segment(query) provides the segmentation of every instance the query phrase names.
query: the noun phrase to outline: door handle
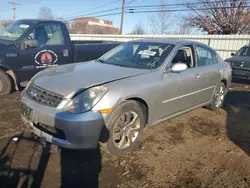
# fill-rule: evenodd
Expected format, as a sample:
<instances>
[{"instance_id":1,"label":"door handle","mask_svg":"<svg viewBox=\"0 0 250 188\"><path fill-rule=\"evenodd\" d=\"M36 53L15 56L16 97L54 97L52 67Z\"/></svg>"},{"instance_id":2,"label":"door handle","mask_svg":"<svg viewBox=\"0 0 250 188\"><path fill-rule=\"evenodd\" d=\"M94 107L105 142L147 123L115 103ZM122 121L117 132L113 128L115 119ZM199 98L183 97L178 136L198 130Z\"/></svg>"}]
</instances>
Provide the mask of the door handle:
<instances>
[{"instance_id":1,"label":"door handle","mask_svg":"<svg viewBox=\"0 0 250 188\"><path fill-rule=\"evenodd\" d=\"M199 78L200 76L200 74L196 73L198 74L194 74L195 79L196 78Z\"/></svg>"}]
</instances>

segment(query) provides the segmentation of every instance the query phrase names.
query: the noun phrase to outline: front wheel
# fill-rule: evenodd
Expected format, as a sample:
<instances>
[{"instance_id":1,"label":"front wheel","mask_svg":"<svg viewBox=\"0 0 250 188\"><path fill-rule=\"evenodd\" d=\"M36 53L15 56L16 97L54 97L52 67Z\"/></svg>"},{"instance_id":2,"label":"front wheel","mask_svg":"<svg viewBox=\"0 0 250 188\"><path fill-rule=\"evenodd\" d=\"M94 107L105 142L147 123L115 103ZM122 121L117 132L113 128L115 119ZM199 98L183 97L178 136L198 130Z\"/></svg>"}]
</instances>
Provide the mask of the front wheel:
<instances>
[{"instance_id":1,"label":"front wheel","mask_svg":"<svg viewBox=\"0 0 250 188\"><path fill-rule=\"evenodd\" d=\"M145 126L145 116L141 106L139 102L133 101L126 101L117 107L110 115L106 123L106 125L109 131L109 138L107 142L102 145L104 145L104 149L111 154L117 156L123 155L124 153L133 151L138 145L139 139L142 135L143 130Z\"/></svg>"},{"instance_id":2,"label":"front wheel","mask_svg":"<svg viewBox=\"0 0 250 188\"><path fill-rule=\"evenodd\" d=\"M224 100L226 92L226 88L224 83L220 82L222 83L219 83L215 90L214 94L212 98L212 101L211 104L207 107L213 110L216 110L222 107Z\"/></svg>"}]
</instances>

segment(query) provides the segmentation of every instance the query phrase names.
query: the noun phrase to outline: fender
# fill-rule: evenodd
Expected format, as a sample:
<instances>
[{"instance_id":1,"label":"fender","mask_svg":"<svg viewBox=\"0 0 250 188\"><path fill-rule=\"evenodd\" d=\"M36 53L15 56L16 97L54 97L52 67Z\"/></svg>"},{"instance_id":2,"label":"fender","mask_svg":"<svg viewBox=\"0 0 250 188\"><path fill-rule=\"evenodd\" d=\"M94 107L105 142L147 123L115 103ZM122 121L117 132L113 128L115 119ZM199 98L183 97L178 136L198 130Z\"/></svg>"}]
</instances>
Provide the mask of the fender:
<instances>
[{"instance_id":1,"label":"fender","mask_svg":"<svg viewBox=\"0 0 250 188\"><path fill-rule=\"evenodd\" d=\"M139 95L130 95L132 96L128 96L124 98L122 98L115 104L114 108L115 108L125 101L128 100L133 100L138 102L143 105L144 105L143 108L144 106L143 110L146 116L145 119L146 117L146 123L145 127L148 127L152 122L151 106L147 101L147 100L144 99L143 96Z\"/></svg>"},{"instance_id":2,"label":"fender","mask_svg":"<svg viewBox=\"0 0 250 188\"><path fill-rule=\"evenodd\" d=\"M11 76L13 80L15 85L15 89L18 90L19 90L18 86L17 85L17 81L15 73L8 67L4 65L1 65L0 63L0 70L4 71L6 73Z\"/></svg>"}]
</instances>

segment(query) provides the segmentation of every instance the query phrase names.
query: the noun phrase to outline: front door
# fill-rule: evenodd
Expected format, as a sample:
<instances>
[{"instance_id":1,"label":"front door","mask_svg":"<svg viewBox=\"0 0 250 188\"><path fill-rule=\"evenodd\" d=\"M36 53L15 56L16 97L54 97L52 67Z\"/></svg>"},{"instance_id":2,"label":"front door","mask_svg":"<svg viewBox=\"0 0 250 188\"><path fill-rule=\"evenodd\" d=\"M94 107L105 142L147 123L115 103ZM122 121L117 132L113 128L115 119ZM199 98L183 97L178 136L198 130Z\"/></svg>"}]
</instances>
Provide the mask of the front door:
<instances>
[{"instance_id":1,"label":"front door","mask_svg":"<svg viewBox=\"0 0 250 188\"><path fill-rule=\"evenodd\" d=\"M187 70L179 73L168 72L163 75L163 90L161 100L161 107L159 113L159 119L176 113L194 106L199 103L199 91L201 87L201 78L199 72L199 68L195 67L195 55L193 46L185 46L180 49L175 56L172 61L172 65L179 62L185 63L189 66Z\"/></svg>"},{"instance_id":2,"label":"front door","mask_svg":"<svg viewBox=\"0 0 250 188\"><path fill-rule=\"evenodd\" d=\"M24 49L24 50L20 49L19 53L19 57L20 61L18 62L19 66L19 79L22 82L30 80L35 74L42 70L46 68L60 65L70 63L71 55L68 50L70 48L66 44L63 38L62 31L60 25L49 23L47 24L41 24L36 27L33 31L29 33L28 37L24 40L36 40L39 46L35 48Z\"/></svg>"}]
</instances>

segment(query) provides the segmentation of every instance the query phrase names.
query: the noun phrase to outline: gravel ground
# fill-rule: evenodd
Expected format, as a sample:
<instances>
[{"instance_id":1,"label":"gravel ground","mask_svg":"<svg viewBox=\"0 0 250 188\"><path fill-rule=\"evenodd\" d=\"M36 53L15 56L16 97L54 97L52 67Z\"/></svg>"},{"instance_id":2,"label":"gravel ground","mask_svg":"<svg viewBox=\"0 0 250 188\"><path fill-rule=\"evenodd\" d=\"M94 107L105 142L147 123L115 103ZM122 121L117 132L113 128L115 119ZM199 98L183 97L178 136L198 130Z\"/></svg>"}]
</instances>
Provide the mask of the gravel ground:
<instances>
[{"instance_id":1,"label":"gravel ground","mask_svg":"<svg viewBox=\"0 0 250 188\"><path fill-rule=\"evenodd\" d=\"M232 84L230 91L227 96L223 109L217 111L213 111L203 108L195 110L145 130L138 150L125 156L118 158L108 155L99 148L91 151L56 150L52 148L54 152L50 153L47 145L42 145L35 136L26 130L20 119L19 110L19 97L20 93L16 92L8 96L0 97L0 187L47 187L95 187L106 188L111 187L128 188L138 187L142 188L191 187L250 187L250 81L243 84L237 83ZM13 141L11 137L15 135L19 136L19 141Z\"/></svg>"}]
</instances>

